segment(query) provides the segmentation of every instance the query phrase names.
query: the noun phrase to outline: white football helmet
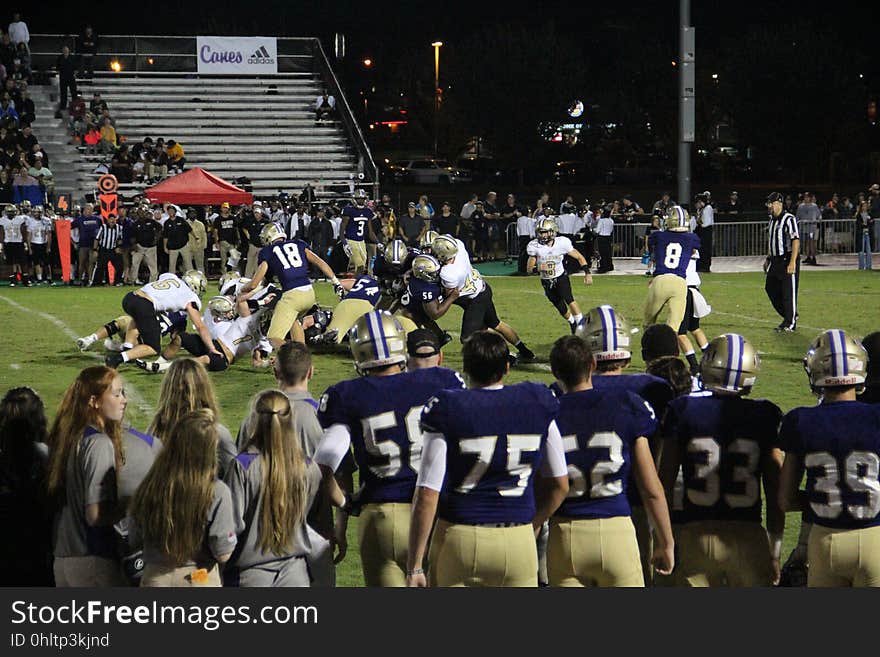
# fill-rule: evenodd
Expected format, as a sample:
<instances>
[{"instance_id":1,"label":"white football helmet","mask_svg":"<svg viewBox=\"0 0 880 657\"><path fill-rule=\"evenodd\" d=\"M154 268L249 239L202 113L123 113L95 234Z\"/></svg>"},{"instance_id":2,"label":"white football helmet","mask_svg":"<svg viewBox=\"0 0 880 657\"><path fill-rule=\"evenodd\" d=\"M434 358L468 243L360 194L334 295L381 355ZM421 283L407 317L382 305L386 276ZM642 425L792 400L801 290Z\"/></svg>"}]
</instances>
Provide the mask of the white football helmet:
<instances>
[{"instance_id":1,"label":"white football helmet","mask_svg":"<svg viewBox=\"0 0 880 657\"><path fill-rule=\"evenodd\" d=\"M200 296L207 290L207 280L205 276L201 271L195 270L189 270L184 274L183 279L184 283L198 296Z\"/></svg>"}]
</instances>

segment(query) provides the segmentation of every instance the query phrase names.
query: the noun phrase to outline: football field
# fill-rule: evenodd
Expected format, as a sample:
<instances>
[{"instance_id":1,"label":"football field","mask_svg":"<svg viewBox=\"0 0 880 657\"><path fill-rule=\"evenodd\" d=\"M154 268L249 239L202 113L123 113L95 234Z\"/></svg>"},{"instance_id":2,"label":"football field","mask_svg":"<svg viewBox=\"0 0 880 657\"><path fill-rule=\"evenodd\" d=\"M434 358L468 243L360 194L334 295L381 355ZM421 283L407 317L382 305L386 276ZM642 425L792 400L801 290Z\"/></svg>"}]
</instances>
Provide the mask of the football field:
<instances>
[{"instance_id":1,"label":"football field","mask_svg":"<svg viewBox=\"0 0 880 657\"><path fill-rule=\"evenodd\" d=\"M810 341L823 328L842 328L859 337L880 328L880 276L875 272L810 270L802 272L799 302L799 330L793 334L776 334L773 329L780 321L763 292L764 277L761 273L704 274L702 290L713 312L701 322L709 339L725 332L741 333L757 347L763 362L752 397L770 399L786 411L798 405L814 405L815 399L809 391L801 360ZM40 392L51 418L62 394L81 368L101 362L102 350L79 353L73 338L93 332L122 313L121 300L127 290L115 288L84 289L63 287L0 288L0 297L3 319L0 335L0 384L4 390L17 385L28 385ZM489 279L500 318L513 326L539 358L538 363L517 367L507 380L511 383L526 380L552 382L547 359L553 340L568 333L568 327L546 300L536 277L501 277ZM593 286L584 286L582 277L573 278L572 286L583 311L608 302L635 326L639 326L648 282L645 276L596 276ZM235 433L253 394L274 384L271 369L256 371L243 361L222 373L211 374L222 411L221 421ZM160 383L159 375L150 375L132 367L122 367L130 402L126 417L136 429L145 430L155 407ZM356 376L350 359L343 355L317 355L311 391L316 400L331 383ZM349 552L338 572L339 585L360 585L361 579L354 519L349 528ZM798 516L789 513L783 559L794 544L799 526ZM444 365L460 369L460 346L457 340L444 349ZM455 306L439 324L457 336L462 311ZM317 284L319 302L331 306L336 298L328 284ZM634 352L631 372L642 371L640 355ZM216 293L216 281L211 281L207 297Z\"/></svg>"}]
</instances>

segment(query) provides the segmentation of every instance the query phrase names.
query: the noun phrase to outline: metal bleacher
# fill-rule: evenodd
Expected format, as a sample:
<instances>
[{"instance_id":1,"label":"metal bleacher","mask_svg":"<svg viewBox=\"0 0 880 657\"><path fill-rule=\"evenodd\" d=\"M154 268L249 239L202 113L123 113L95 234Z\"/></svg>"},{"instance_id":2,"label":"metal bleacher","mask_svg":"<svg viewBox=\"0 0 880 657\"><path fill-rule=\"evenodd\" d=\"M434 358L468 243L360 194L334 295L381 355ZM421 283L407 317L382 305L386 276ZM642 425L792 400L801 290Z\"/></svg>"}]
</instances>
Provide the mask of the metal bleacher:
<instances>
[{"instance_id":1,"label":"metal bleacher","mask_svg":"<svg viewBox=\"0 0 880 657\"><path fill-rule=\"evenodd\" d=\"M108 105L118 131L131 147L146 137L174 139L185 149L187 168L199 166L227 180L248 178L255 197L273 196L280 191L298 195L309 182L316 190L317 198L329 199L349 196L352 184L372 187L377 179L372 157L322 49L317 39L291 39L297 49L283 68L289 69L272 76L201 76L190 70L189 56L181 55L169 67L176 70L157 71L137 64L147 55L135 49L133 64L116 73L96 63L94 77L77 79L78 88L87 102L97 90ZM109 163L109 155L87 155L82 147L71 163L78 189L72 190L77 198L93 190L99 174L94 171L101 163ZM314 101L325 88L338 99L335 119L315 123ZM119 192L128 198L148 186L142 183L120 184Z\"/></svg>"}]
</instances>

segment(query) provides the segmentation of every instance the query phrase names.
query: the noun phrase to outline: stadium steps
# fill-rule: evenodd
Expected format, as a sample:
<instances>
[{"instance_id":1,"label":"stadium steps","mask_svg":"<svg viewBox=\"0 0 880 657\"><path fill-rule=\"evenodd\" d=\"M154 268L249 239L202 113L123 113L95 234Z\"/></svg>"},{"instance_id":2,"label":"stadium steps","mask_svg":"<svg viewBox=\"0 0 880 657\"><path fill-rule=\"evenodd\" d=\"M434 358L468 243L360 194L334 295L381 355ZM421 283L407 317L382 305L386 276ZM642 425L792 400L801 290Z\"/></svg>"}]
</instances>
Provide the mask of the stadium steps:
<instances>
[{"instance_id":1,"label":"stadium steps","mask_svg":"<svg viewBox=\"0 0 880 657\"><path fill-rule=\"evenodd\" d=\"M272 196L280 190L297 194L309 182L319 190L318 197L333 198L349 188L349 181L358 177L358 159L340 123L330 120L315 126L313 107L322 87L319 77L308 72L256 78L199 78L189 74L167 74L136 77L132 75L99 73L93 79L76 81L86 103L99 90L117 124L117 132L131 146L147 137L178 140L186 152L187 167L200 166L228 180L240 177L250 178L255 196ZM65 120L52 119L57 101L57 82L50 87L32 87L40 118L33 128L50 156L58 192L73 192L77 199L94 190L98 175L94 169L103 162L109 164L110 155L85 155L85 149L70 146ZM120 193L129 196L146 187L142 183L120 184Z\"/></svg>"}]
</instances>

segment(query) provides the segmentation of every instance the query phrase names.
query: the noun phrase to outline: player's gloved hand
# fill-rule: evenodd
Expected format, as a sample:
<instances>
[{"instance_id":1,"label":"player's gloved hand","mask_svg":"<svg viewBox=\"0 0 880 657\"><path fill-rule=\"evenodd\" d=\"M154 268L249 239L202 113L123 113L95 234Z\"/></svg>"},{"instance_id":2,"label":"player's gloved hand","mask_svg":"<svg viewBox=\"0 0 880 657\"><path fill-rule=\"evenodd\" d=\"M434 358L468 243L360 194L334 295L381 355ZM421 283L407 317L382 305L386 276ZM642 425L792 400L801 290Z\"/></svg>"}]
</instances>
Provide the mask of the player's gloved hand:
<instances>
[{"instance_id":1,"label":"player's gloved hand","mask_svg":"<svg viewBox=\"0 0 880 657\"><path fill-rule=\"evenodd\" d=\"M341 285L342 284L338 282L333 285L334 292L341 301L345 295L345 288Z\"/></svg>"}]
</instances>

